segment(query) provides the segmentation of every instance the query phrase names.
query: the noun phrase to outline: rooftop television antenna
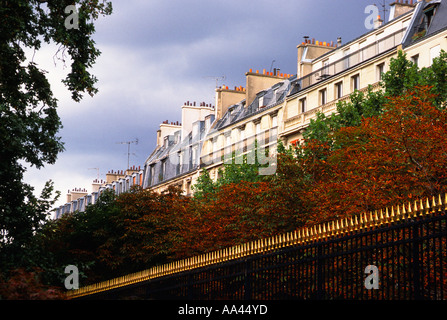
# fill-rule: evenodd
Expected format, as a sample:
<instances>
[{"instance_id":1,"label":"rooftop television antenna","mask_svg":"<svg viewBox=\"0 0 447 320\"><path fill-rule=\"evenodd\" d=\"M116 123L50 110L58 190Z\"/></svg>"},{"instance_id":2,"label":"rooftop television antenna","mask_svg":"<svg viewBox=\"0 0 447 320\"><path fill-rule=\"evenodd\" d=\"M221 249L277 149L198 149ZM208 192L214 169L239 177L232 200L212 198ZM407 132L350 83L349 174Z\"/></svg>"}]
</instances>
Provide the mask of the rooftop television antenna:
<instances>
[{"instance_id":1,"label":"rooftop television antenna","mask_svg":"<svg viewBox=\"0 0 447 320\"><path fill-rule=\"evenodd\" d=\"M383 18L384 22L386 19L386 15L387 11L390 11L386 9L387 4L385 0L382 1L384 2L380 5L383 9ZM377 6L375 3L374 5L377 7Z\"/></svg>"},{"instance_id":2,"label":"rooftop television antenna","mask_svg":"<svg viewBox=\"0 0 447 320\"><path fill-rule=\"evenodd\" d=\"M100 176L99 172L99 168L88 168L88 170L96 170L97 172L97 178L99 181Z\"/></svg>"},{"instance_id":3,"label":"rooftop television antenna","mask_svg":"<svg viewBox=\"0 0 447 320\"><path fill-rule=\"evenodd\" d=\"M138 139L137 137L135 140L131 141L117 142L117 144L127 144L128 146L128 153L127 151L128 158L127 169L131 168L130 167L130 146L133 142L134 143L137 145L139 140Z\"/></svg>"},{"instance_id":4,"label":"rooftop television antenna","mask_svg":"<svg viewBox=\"0 0 447 320\"><path fill-rule=\"evenodd\" d=\"M218 88L218 81L223 81L227 78L226 77L225 75L221 76L209 76L205 78L211 78L215 80L216 82L216 88Z\"/></svg>"}]
</instances>

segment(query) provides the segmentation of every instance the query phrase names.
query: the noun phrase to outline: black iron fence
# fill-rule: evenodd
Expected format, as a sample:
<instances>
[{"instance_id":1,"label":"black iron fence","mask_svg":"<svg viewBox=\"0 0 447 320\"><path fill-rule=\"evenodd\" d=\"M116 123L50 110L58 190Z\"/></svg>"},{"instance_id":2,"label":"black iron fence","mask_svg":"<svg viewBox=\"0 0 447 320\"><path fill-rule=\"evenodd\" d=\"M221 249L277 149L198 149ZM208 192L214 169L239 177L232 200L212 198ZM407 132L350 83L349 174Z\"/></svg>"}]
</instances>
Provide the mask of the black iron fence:
<instances>
[{"instance_id":1,"label":"black iron fence","mask_svg":"<svg viewBox=\"0 0 447 320\"><path fill-rule=\"evenodd\" d=\"M339 231L337 236L319 237L324 232L315 228L314 240L242 257L147 280L84 296L88 299L171 299L213 300L224 299L240 300L329 299L345 299L364 300L368 299L401 300L415 300L419 299L442 300L447 298L447 217L444 205L431 212L420 211L391 216L391 222L387 211L386 218L371 215L368 224L354 220L334 229ZM355 228L362 223L367 227Z\"/></svg>"}]
</instances>

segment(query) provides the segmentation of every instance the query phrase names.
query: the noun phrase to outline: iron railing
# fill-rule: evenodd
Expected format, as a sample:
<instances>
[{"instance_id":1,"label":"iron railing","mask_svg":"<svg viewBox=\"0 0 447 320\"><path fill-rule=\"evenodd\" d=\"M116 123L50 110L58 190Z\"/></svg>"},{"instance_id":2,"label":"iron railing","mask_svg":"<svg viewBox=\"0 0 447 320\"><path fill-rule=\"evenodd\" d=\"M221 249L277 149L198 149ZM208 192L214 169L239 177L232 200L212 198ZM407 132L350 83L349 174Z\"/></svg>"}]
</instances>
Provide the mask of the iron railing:
<instances>
[{"instance_id":1,"label":"iron railing","mask_svg":"<svg viewBox=\"0 0 447 320\"><path fill-rule=\"evenodd\" d=\"M187 259L96 285L82 288L69 294L69 298L100 299L192 299L196 300L221 299L260 299L264 300L303 299L355 299L414 300L419 299L442 300L447 298L447 219L446 210L447 196L413 203L363 214L348 219L344 219L222 250ZM378 288L369 288L365 283L369 275L364 271L369 265L378 269L377 280Z\"/></svg>"}]
</instances>

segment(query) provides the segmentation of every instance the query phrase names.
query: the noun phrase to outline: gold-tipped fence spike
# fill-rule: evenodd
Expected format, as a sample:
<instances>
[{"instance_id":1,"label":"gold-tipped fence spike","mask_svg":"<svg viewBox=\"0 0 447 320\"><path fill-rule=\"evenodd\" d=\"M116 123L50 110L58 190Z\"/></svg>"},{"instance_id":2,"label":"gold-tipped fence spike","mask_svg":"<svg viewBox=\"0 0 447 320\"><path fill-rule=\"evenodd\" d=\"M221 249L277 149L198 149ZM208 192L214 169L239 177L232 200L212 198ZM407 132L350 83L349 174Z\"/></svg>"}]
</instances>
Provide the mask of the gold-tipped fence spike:
<instances>
[{"instance_id":1,"label":"gold-tipped fence spike","mask_svg":"<svg viewBox=\"0 0 447 320\"><path fill-rule=\"evenodd\" d=\"M328 235L332 235L333 233L333 221L331 222L332 221L328 222L327 227L327 229Z\"/></svg>"}]
</instances>

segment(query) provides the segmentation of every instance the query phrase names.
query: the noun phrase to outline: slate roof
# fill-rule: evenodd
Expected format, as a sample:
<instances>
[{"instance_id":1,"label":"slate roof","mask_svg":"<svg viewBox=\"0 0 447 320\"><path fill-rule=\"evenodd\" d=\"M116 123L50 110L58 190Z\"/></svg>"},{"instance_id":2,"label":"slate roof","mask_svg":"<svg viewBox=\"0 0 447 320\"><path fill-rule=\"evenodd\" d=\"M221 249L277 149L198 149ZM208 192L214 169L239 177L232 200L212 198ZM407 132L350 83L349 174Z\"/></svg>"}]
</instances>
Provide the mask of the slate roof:
<instances>
[{"instance_id":1,"label":"slate roof","mask_svg":"<svg viewBox=\"0 0 447 320\"><path fill-rule=\"evenodd\" d=\"M246 107L246 100L243 100L238 103L231 106L228 109L221 119L217 120L213 127L213 130L220 130L230 125L234 124L254 115L260 113L277 105L283 102L286 97L290 92L292 81L296 80L296 75L292 77L281 81L269 88L258 93L257 94L254 100L250 105ZM262 106L261 103L261 98L262 100Z\"/></svg>"},{"instance_id":2,"label":"slate roof","mask_svg":"<svg viewBox=\"0 0 447 320\"><path fill-rule=\"evenodd\" d=\"M430 2L421 2L416 6L413 20L408 34L406 38L403 43L403 46L406 47L414 43L422 40L432 36L442 31L447 29L447 0L435 0ZM424 20L424 11L431 6L437 6L437 10L436 13L433 17L431 22L427 30L426 28L426 24ZM414 39L413 36L422 30L426 29L427 31L424 36Z\"/></svg>"}]
</instances>

